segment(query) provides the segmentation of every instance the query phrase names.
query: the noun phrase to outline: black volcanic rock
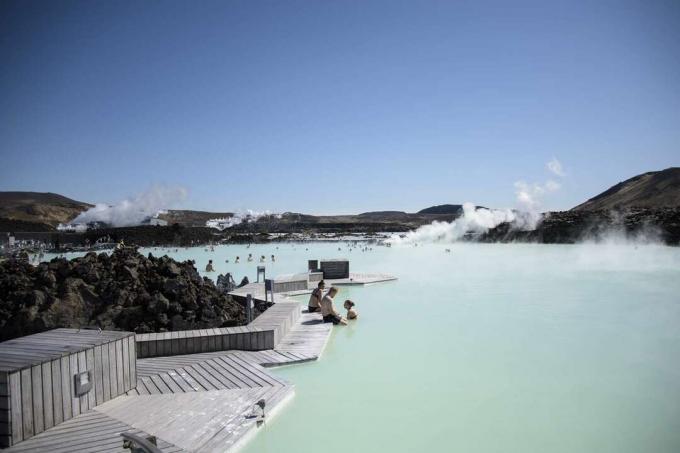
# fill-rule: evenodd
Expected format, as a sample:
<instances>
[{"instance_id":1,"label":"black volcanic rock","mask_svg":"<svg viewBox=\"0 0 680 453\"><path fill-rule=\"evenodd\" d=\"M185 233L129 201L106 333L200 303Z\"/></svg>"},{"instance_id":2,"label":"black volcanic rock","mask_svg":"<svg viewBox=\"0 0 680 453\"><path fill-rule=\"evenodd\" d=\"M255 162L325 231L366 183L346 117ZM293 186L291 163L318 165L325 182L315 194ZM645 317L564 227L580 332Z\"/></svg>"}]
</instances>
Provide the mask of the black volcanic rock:
<instances>
[{"instance_id":1,"label":"black volcanic rock","mask_svg":"<svg viewBox=\"0 0 680 453\"><path fill-rule=\"evenodd\" d=\"M483 242L507 242L574 243L587 240L602 240L612 236L628 239L659 241L669 245L680 245L680 208L649 209L645 208L632 208L627 210L617 211L605 210L589 211L577 210L545 213L535 230L523 231L515 228L509 223L503 223L474 239Z\"/></svg>"},{"instance_id":2,"label":"black volcanic rock","mask_svg":"<svg viewBox=\"0 0 680 453\"><path fill-rule=\"evenodd\" d=\"M144 257L133 248L115 250L111 255L90 253L70 261L57 258L34 267L24 259L12 259L0 262L0 341L59 327L99 326L103 329L129 330L140 333L182 329L211 328L244 324L245 312L241 304L217 289L211 280L200 276L191 260L181 263L166 257Z\"/></svg>"}]
</instances>

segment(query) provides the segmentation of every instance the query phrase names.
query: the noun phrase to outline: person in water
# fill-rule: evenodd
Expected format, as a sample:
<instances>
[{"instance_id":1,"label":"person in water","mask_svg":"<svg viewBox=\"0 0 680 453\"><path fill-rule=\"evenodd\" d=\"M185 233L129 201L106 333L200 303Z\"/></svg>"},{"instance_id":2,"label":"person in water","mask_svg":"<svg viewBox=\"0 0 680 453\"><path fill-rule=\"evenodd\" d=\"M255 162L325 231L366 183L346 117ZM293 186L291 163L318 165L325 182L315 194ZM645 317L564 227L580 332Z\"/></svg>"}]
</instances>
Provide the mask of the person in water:
<instances>
[{"instance_id":1,"label":"person in water","mask_svg":"<svg viewBox=\"0 0 680 453\"><path fill-rule=\"evenodd\" d=\"M253 261L253 257L251 252L248 256L247 260L248 262L252 262Z\"/></svg>"},{"instance_id":2,"label":"person in water","mask_svg":"<svg viewBox=\"0 0 680 453\"><path fill-rule=\"evenodd\" d=\"M316 312L320 310L321 302L323 296L323 292L325 288L325 283L322 279L318 284L316 289L314 289L310 297L308 304L308 311L311 313Z\"/></svg>"},{"instance_id":3,"label":"person in water","mask_svg":"<svg viewBox=\"0 0 680 453\"><path fill-rule=\"evenodd\" d=\"M347 322L346 320L338 314L333 305L333 299L339 290L335 287L331 287L327 294L323 298L321 302L321 313L323 318L323 322L326 323L332 322L335 325L341 324L346 326Z\"/></svg>"},{"instance_id":4,"label":"person in water","mask_svg":"<svg viewBox=\"0 0 680 453\"><path fill-rule=\"evenodd\" d=\"M212 265L212 260L211 258L206 266L205 271L208 272L214 272L213 263Z\"/></svg>"},{"instance_id":5,"label":"person in water","mask_svg":"<svg viewBox=\"0 0 680 453\"><path fill-rule=\"evenodd\" d=\"M271 261L274 262L275 262L275 255L272 254L271 257Z\"/></svg>"},{"instance_id":6,"label":"person in water","mask_svg":"<svg viewBox=\"0 0 680 453\"><path fill-rule=\"evenodd\" d=\"M358 314L354 308L352 308L356 305L353 301L349 300L345 300L343 307L347 310L347 314L346 319L351 320L357 319L358 315Z\"/></svg>"},{"instance_id":7,"label":"person in water","mask_svg":"<svg viewBox=\"0 0 680 453\"><path fill-rule=\"evenodd\" d=\"M235 260L235 263L239 263L240 258L238 255Z\"/></svg>"}]
</instances>

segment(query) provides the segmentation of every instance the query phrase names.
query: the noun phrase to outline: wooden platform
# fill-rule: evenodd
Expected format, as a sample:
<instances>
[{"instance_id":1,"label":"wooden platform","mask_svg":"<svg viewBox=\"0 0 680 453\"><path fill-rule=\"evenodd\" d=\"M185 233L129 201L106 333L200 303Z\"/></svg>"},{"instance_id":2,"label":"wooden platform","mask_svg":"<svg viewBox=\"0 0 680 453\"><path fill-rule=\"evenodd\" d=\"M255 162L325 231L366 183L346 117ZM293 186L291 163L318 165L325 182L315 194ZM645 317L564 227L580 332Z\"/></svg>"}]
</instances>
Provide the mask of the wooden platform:
<instances>
[{"instance_id":1,"label":"wooden platform","mask_svg":"<svg viewBox=\"0 0 680 453\"><path fill-rule=\"evenodd\" d=\"M325 279L327 289L331 286L344 286L355 285L360 286L397 280L397 277L388 274L368 273L350 273L349 278L341 279ZM265 286L264 282L254 282L234 290L230 293L231 295L244 298L250 293L255 300L265 300ZM274 302L285 301L291 297L308 294L312 292L317 282L311 282L310 286L307 290L303 290L284 292L274 294Z\"/></svg>"},{"instance_id":2,"label":"wooden platform","mask_svg":"<svg viewBox=\"0 0 680 453\"><path fill-rule=\"evenodd\" d=\"M254 418L249 418L257 401L264 398L266 419L287 399L294 394L294 386L269 372L267 368L316 360L320 357L332 329L332 323L322 323L320 315L307 313L301 304L289 300L271 307L259 322L259 328L278 330L281 335L274 349L259 351L229 350L136 359L137 385L125 395L115 398L11 448L8 452L123 452L121 432L157 436L160 450L168 452L226 452L259 426Z\"/></svg>"}]
</instances>

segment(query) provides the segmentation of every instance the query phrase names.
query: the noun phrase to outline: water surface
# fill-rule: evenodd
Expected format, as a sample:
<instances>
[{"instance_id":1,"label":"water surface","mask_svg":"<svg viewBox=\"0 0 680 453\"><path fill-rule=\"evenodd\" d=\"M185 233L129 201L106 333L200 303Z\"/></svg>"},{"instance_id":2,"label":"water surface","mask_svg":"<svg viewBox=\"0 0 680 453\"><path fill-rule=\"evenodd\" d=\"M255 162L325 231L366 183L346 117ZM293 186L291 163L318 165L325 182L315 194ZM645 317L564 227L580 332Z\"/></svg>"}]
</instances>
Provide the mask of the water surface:
<instances>
[{"instance_id":1,"label":"water surface","mask_svg":"<svg viewBox=\"0 0 680 453\"><path fill-rule=\"evenodd\" d=\"M276 264L266 263L269 275L303 271L309 258L350 257L352 271L392 273L400 278L395 282L342 290L336 300L354 299L361 318L347 327L335 327L321 361L278 369L273 372L296 385L296 397L243 448L246 453L283 452L305 453L361 451L370 452L460 451L465 452L680 452L680 249L654 246L438 245L375 247L372 252L348 251L345 245L338 252L338 244L268 245L252 246L220 246L213 253L200 248L168 253L179 259L195 258L200 270L212 258L219 272L232 271L237 279L246 274L254 278L256 263L233 264L234 256L277 254Z\"/></svg>"}]
</instances>

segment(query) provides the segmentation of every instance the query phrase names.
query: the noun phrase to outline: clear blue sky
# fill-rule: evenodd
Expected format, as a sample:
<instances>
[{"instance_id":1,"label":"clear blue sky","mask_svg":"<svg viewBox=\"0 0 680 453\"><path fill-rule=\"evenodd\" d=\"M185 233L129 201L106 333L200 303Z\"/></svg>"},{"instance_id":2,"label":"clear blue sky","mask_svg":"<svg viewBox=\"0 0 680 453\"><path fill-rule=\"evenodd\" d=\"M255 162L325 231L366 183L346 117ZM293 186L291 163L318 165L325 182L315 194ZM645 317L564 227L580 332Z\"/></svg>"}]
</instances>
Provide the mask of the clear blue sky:
<instances>
[{"instance_id":1,"label":"clear blue sky","mask_svg":"<svg viewBox=\"0 0 680 453\"><path fill-rule=\"evenodd\" d=\"M468 1L139 1L0 1L0 190L52 191L89 202L113 202L159 184L184 186L190 194L181 206L209 210L263 209L317 213L349 213L380 209L415 210L434 204L470 201L495 208L515 205L514 181L543 182L550 176L545 163L557 156L566 171L560 189L544 199L544 209L568 209L615 183L642 172L680 165L680 1Z\"/></svg>"}]
</instances>

